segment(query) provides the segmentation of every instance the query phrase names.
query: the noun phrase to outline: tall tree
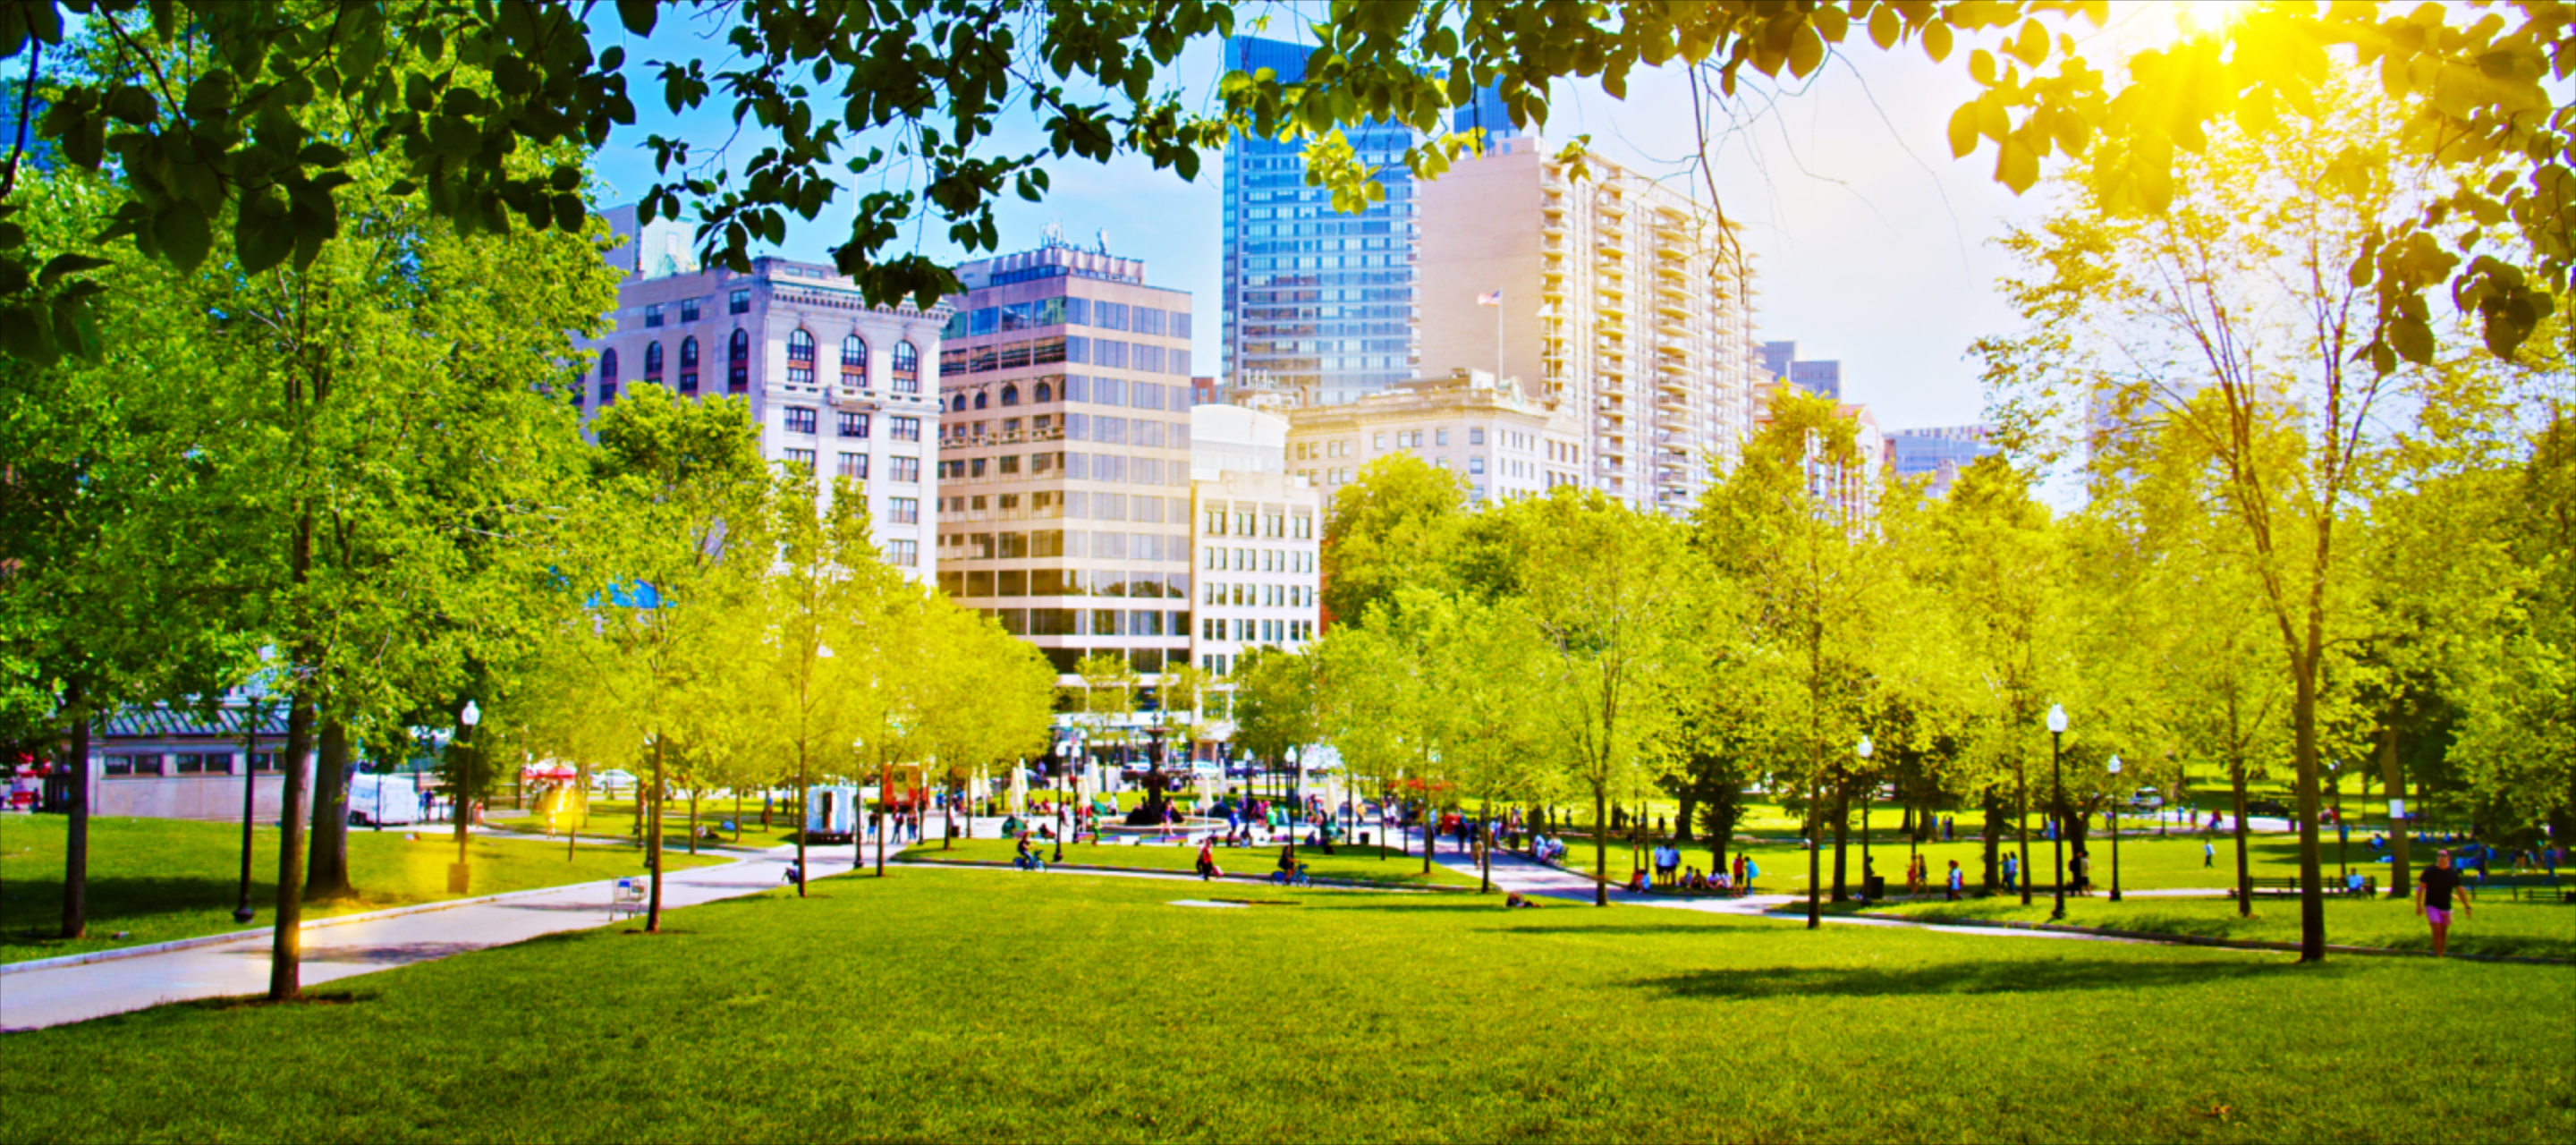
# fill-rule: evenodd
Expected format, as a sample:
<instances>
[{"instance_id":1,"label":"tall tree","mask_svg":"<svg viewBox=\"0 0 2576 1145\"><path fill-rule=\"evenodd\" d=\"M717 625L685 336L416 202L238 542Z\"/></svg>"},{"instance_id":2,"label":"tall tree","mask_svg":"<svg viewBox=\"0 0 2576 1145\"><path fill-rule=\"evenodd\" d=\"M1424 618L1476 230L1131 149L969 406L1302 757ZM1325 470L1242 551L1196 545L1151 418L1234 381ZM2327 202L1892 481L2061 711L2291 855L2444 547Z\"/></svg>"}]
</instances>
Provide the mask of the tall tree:
<instances>
[{"instance_id":1,"label":"tall tree","mask_svg":"<svg viewBox=\"0 0 2576 1145\"><path fill-rule=\"evenodd\" d=\"M2326 943L2317 828L2322 703L2330 665L2358 629L2348 526L2371 496L2387 447L2386 425L2419 390L2421 353L2391 351L2384 338L2435 337L2429 325L2387 335L2369 272L2391 269L2379 246L2387 221L2412 215L2438 198L2405 127L2420 104L2374 97L2365 80L2337 70L2318 83L2314 99L2272 109L2269 119L2219 129L2201 152L2178 161L2169 207L2152 217L2116 214L2130 192L2118 156L2104 152L2058 181L2069 206L2007 242L2033 273L2006 288L2034 328L1993 358L2021 422L2163 423L2162 440L2210 471L2267 618L2288 686L2302 881L2302 960L2322 960Z\"/></svg>"}]
</instances>

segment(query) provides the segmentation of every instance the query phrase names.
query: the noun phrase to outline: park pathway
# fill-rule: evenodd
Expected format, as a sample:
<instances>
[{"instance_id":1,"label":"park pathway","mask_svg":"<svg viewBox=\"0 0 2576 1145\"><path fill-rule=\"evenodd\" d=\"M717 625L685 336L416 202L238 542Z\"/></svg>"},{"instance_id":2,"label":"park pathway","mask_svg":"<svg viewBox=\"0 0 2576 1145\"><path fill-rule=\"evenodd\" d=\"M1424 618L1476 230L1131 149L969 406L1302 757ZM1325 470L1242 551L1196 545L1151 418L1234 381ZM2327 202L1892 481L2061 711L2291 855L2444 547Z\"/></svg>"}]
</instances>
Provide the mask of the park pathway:
<instances>
[{"instance_id":1,"label":"park pathway","mask_svg":"<svg viewBox=\"0 0 2576 1145\"><path fill-rule=\"evenodd\" d=\"M614 879L475 900L430 910L409 909L307 926L302 934L301 983L308 988L354 976L562 932L600 927L608 922ZM265 932L256 937L172 951L0 974L0 1030L33 1029L81 1021L177 1001L265 993L269 974L271 938ZM667 910L759 893L782 885L795 848L785 845L733 862L672 872L663 883L663 906ZM843 846L809 848L809 879L849 871L854 848Z\"/></svg>"}]
</instances>

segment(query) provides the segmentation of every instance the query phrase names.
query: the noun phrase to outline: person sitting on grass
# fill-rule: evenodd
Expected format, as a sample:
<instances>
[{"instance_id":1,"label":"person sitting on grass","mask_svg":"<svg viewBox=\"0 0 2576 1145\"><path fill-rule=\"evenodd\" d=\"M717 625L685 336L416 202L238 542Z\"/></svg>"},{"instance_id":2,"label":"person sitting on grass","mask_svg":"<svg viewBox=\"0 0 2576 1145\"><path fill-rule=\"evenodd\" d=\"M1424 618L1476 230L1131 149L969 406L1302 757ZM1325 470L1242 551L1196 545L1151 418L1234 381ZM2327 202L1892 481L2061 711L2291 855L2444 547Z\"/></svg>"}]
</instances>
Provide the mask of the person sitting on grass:
<instances>
[{"instance_id":1,"label":"person sitting on grass","mask_svg":"<svg viewBox=\"0 0 2576 1145\"><path fill-rule=\"evenodd\" d=\"M1712 872L1707 881L1707 888L1710 892L1722 895L1731 894L1732 886L1729 873L1726 869L1722 867Z\"/></svg>"},{"instance_id":2,"label":"person sitting on grass","mask_svg":"<svg viewBox=\"0 0 2576 1145\"><path fill-rule=\"evenodd\" d=\"M1651 889L1651 883L1648 871L1643 868L1638 868L1633 871L1631 879L1627 889L1633 892L1641 894L1649 893Z\"/></svg>"},{"instance_id":3,"label":"person sitting on grass","mask_svg":"<svg viewBox=\"0 0 2576 1145\"><path fill-rule=\"evenodd\" d=\"M1505 904L1507 909L1535 909L1540 905L1534 899L1517 892L1509 892Z\"/></svg>"}]
</instances>

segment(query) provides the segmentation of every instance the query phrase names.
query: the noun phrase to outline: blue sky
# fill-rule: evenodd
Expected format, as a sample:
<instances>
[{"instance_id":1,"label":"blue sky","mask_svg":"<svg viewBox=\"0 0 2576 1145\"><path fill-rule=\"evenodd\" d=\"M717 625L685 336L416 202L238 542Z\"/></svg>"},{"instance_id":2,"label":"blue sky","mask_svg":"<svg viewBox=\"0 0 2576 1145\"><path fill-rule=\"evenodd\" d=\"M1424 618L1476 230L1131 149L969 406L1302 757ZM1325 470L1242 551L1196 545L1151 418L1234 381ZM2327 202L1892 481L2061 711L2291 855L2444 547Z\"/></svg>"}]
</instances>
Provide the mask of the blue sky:
<instances>
[{"instance_id":1,"label":"blue sky","mask_svg":"<svg viewBox=\"0 0 2576 1145\"><path fill-rule=\"evenodd\" d=\"M1957 59L1935 66L1916 49L1884 54L1864 44L1796 88L1748 105L1741 119L1711 132L1720 202L1744 227L1756 260L1759 336L1798 341L1802 357L1841 359L1847 399L1870 403L1884 428L1977 421L1982 403L1969 343L2016 324L1993 287L2008 265L1991 241L2013 223L2036 220L2040 204L2015 197L1990 179L1991 155L1952 160L1943 139L1947 115L1976 90ZM1046 204L1007 203L999 213L1004 251L1028 248L1051 220L1083 242L1104 231L1114 253L1145 260L1155 284L1192 291L1198 311L1196 361L1215 364L1221 256L1219 155L1210 154L1195 183L1129 158L1102 165L1076 160L1050 169L1054 186ZM1633 84L1625 101L1580 86L1560 88L1546 133L1553 140L1589 134L1597 151L1649 173L1685 182L1696 137L1683 75L1665 71ZM734 129L721 105L677 120L666 114L643 61L723 51L707 23L670 21L647 43L603 33L602 42L627 42L643 125L618 135L599 159L599 174L620 202L654 182L646 134L679 130L704 147L724 140ZM838 205L813 224L793 228L779 254L817 260L846 231L847 207ZM1221 70L1211 43L1187 55L1172 80L1204 98ZM964 257L933 224L918 231L918 248L939 258ZM1002 146L1028 148L1035 133L1023 124L1003 135ZM759 144L747 136L733 144L746 155Z\"/></svg>"}]
</instances>

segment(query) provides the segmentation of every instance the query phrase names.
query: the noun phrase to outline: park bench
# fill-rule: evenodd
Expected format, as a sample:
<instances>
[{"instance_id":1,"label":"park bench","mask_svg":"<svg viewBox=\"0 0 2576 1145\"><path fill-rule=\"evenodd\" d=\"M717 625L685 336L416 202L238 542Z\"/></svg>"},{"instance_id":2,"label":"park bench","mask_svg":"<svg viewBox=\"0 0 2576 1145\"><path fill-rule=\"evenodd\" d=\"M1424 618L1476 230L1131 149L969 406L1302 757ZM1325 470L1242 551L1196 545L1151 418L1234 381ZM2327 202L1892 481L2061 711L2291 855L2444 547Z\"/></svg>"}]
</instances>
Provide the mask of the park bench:
<instances>
[{"instance_id":1,"label":"park bench","mask_svg":"<svg viewBox=\"0 0 2576 1145\"><path fill-rule=\"evenodd\" d=\"M2248 880L2253 894L2257 896L2288 896L2301 894L2303 884L2296 877L2256 877ZM2329 896L2349 896L2353 894L2340 880L2328 880L2325 890ZM2378 892L2376 876L2365 876L2360 894L2365 897L2375 897ZM2233 898L2237 894L2236 888L2230 888L2226 897Z\"/></svg>"},{"instance_id":2,"label":"park bench","mask_svg":"<svg viewBox=\"0 0 2576 1145\"><path fill-rule=\"evenodd\" d=\"M2518 901L2526 899L2537 902L2576 903L2576 890L2560 886L2555 881L2545 884L2516 881L2511 887L2513 898Z\"/></svg>"},{"instance_id":3,"label":"park bench","mask_svg":"<svg viewBox=\"0 0 2576 1145\"><path fill-rule=\"evenodd\" d=\"M631 916L645 911L646 880L640 877L618 878L613 888L609 910L611 922L623 915Z\"/></svg>"}]
</instances>

